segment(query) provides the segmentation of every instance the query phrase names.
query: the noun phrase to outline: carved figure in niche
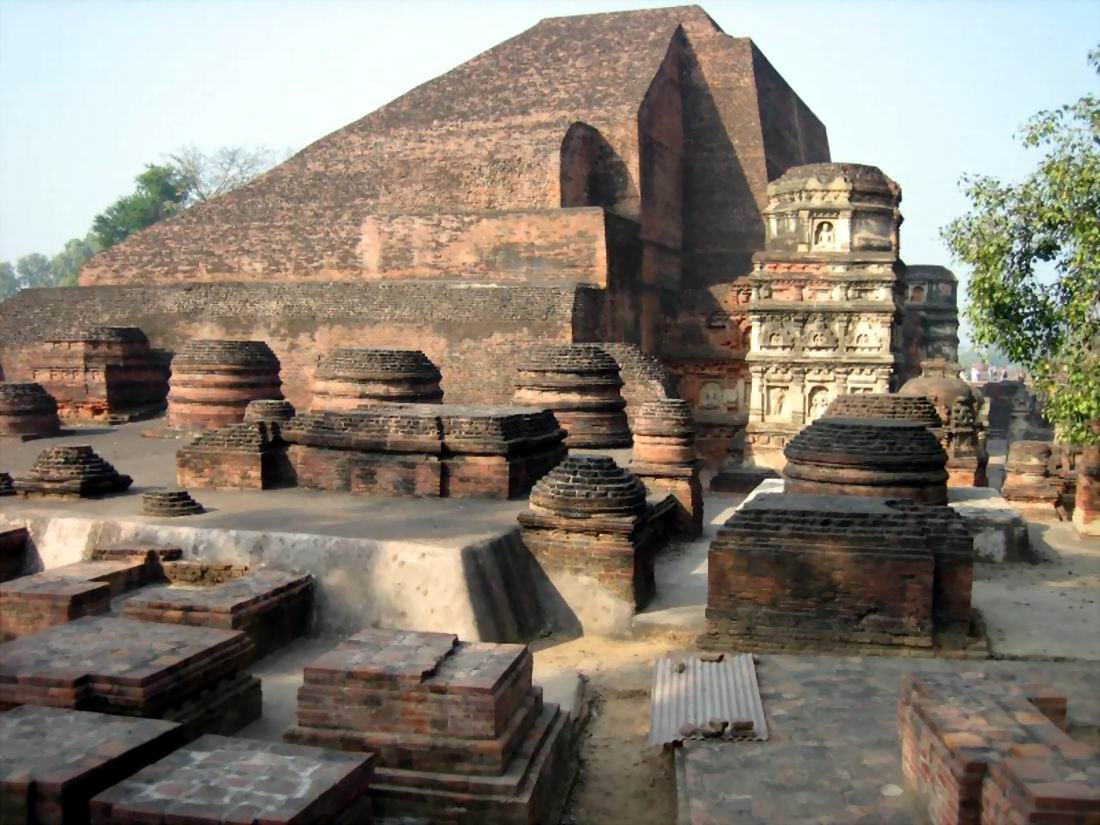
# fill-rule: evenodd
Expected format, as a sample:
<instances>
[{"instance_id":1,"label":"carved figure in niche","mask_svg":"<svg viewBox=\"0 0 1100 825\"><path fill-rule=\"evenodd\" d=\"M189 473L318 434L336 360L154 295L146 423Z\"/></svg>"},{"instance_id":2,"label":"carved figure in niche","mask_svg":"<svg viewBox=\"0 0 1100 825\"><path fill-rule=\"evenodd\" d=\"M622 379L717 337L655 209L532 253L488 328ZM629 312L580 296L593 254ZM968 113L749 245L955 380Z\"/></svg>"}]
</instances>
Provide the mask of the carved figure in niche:
<instances>
[{"instance_id":1,"label":"carved figure in niche","mask_svg":"<svg viewBox=\"0 0 1100 825\"><path fill-rule=\"evenodd\" d=\"M824 414L830 403L828 390L824 387L819 386L812 389L809 396L809 401L807 415L808 422L812 422Z\"/></svg>"},{"instance_id":2,"label":"carved figure in niche","mask_svg":"<svg viewBox=\"0 0 1100 825\"><path fill-rule=\"evenodd\" d=\"M955 400L950 413L950 425L957 428L974 428L976 423L976 419L973 408L965 399L961 398Z\"/></svg>"},{"instance_id":3,"label":"carved figure in niche","mask_svg":"<svg viewBox=\"0 0 1100 825\"><path fill-rule=\"evenodd\" d=\"M784 413L786 398L785 388L781 387L771 388L769 395L768 415L772 416L782 416Z\"/></svg>"},{"instance_id":4,"label":"carved figure in niche","mask_svg":"<svg viewBox=\"0 0 1100 825\"><path fill-rule=\"evenodd\" d=\"M925 299L925 291L923 287L919 286L915 286L911 291L909 299L911 303L923 303Z\"/></svg>"},{"instance_id":5,"label":"carved figure in niche","mask_svg":"<svg viewBox=\"0 0 1100 825\"><path fill-rule=\"evenodd\" d=\"M716 382L706 382L701 385L699 393L699 408L706 410L714 410L723 408L723 393L721 385Z\"/></svg>"},{"instance_id":6,"label":"carved figure in niche","mask_svg":"<svg viewBox=\"0 0 1100 825\"><path fill-rule=\"evenodd\" d=\"M866 322L861 322L856 326L855 333L852 339L853 348L860 351L878 351L880 348L880 339L875 333L872 327Z\"/></svg>"},{"instance_id":7,"label":"carved figure in niche","mask_svg":"<svg viewBox=\"0 0 1100 825\"><path fill-rule=\"evenodd\" d=\"M809 349L822 350L836 348L838 342L836 337L832 330L821 320L817 319L807 327L804 338L806 342L805 346Z\"/></svg>"},{"instance_id":8,"label":"carved figure in niche","mask_svg":"<svg viewBox=\"0 0 1100 825\"><path fill-rule=\"evenodd\" d=\"M827 221L822 221L815 227L813 248L833 248L834 242L834 235L832 222Z\"/></svg>"}]
</instances>

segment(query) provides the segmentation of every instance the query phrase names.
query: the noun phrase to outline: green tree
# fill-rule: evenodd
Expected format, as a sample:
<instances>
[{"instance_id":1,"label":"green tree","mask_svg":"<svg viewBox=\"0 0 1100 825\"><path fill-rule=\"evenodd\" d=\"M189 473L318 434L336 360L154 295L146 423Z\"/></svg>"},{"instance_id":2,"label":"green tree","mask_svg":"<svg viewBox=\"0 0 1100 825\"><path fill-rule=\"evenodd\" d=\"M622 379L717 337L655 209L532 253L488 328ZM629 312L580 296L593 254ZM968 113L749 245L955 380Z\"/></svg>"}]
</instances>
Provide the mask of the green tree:
<instances>
[{"instance_id":1,"label":"green tree","mask_svg":"<svg viewBox=\"0 0 1100 825\"><path fill-rule=\"evenodd\" d=\"M147 165L146 170L135 179L137 185L134 192L119 199L94 219L92 232L101 248L107 248L121 241L133 233L177 212L188 195L188 187L179 170L172 166Z\"/></svg>"},{"instance_id":2,"label":"green tree","mask_svg":"<svg viewBox=\"0 0 1100 825\"><path fill-rule=\"evenodd\" d=\"M84 238L71 238L60 252L51 259L50 267L53 286L76 286L78 275L81 265L101 249L95 233L90 233Z\"/></svg>"},{"instance_id":3,"label":"green tree","mask_svg":"<svg viewBox=\"0 0 1100 825\"><path fill-rule=\"evenodd\" d=\"M954 255L973 268L967 291L967 312L977 345L993 345L1031 372L1045 401L1045 416L1060 427L1066 439L1079 443L1100 442L1095 423L1100 419L1100 99L1090 94L1073 104L1034 115L1019 135L1026 147L1044 151L1037 169L1019 184L1005 183L988 176L967 176L961 181L972 211L950 223L941 233ZM1100 75L1100 50L1091 51L1088 62Z\"/></svg>"},{"instance_id":4,"label":"green tree","mask_svg":"<svg viewBox=\"0 0 1100 825\"><path fill-rule=\"evenodd\" d=\"M18 277L19 288L47 287L52 285L50 266L50 260L45 256L39 253L32 253L21 257L16 262L15 270Z\"/></svg>"}]
</instances>

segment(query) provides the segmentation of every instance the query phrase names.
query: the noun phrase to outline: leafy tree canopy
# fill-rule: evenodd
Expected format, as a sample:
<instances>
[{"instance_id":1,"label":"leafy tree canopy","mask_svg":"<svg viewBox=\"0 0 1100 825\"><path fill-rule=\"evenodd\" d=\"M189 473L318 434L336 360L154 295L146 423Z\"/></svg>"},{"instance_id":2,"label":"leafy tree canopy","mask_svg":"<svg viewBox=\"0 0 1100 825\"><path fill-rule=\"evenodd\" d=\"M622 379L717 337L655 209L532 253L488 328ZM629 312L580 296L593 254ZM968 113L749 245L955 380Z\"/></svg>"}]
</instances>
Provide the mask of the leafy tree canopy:
<instances>
[{"instance_id":1,"label":"leafy tree canopy","mask_svg":"<svg viewBox=\"0 0 1100 825\"><path fill-rule=\"evenodd\" d=\"M119 199L94 219L92 229L97 241L103 249L123 240L133 233L151 225L176 212L189 193L187 184L179 170L172 166L150 165L136 179L135 191Z\"/></svg>"},{"instance_id":2,"label":"leafy tree canopy","mask_svg":"<svg viewBox=\"0 0 1100 825\"><path fill-rule=\"evenodd\" d=\"M1036 170L1020 183L1006 183L988 176L964 176L962 185L972 210L943 228L942 235L954 255L973 269L967 288L967 312L977 345L994 345L1031 372L1045 400L1045 416L1060 427L1065 438L1075 442L1100 442L1100 255L1100 98L1089 94L1077 102L1035 115L1019 134L1024 146L1044 152ZM1100 75L1100 47L1089 54L1089 63Z\"/></svg>"}]
</instances>

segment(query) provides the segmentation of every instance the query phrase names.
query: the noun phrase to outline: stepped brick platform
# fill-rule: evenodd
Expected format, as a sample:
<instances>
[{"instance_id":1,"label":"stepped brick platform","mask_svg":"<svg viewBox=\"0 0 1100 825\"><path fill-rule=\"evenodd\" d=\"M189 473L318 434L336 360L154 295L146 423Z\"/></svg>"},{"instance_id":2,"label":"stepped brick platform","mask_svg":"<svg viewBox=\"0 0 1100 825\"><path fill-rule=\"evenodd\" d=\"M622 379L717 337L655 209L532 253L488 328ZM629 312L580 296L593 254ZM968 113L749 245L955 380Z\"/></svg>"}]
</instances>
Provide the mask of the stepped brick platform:
<instances>
[{"instance_id":1,"label":"stepped brick platform","mask_svg":"<svg viewBox=\"0 0 1100 825\"><path fill-rule=\"evenodd\" d=\"M654 568L656 551L664 532L647 510L646 489L640 479L605 456L569 456L536 484L530 494L530 508L518 515L523 541L588 634L614 635L620 632L623 615L627 619L651 600L656 591Z\"/></svg>"},{"instance_id":2,"label":"stepped brick platform","mask_svg":"<svg viewBox=\"0 0 1100 825\"><path fill-rule=\"evenodd\" d=\"M144 767L166 756L182 743L180 725L162 720L127 718L105 714L30 705L25 705L0 713L0 821L8 825L38 825L89 822L89 799Z\"/></svg>"},{"instance_id":3,"label":"stepped brick platform","mask_svg":"<svg viewBox=\"0 0 1100 825\"><path fill-rule=\"evenodd\" d=\"M310 412L332 411L337 412L351 411L386 403L441 403L443 396L440 371L423 352L412 350L358 349L339 349L321 357L314 375Z\"/></svg>"},{"instance_id":4,"label":"stepped brick platform","mask_svg":"<svg viewBox=\"0 0 1100 825\"><path fill-rule=\"evenodd\" d=\"M21 576L26 564L26 557L30 532L24 527L0 530L0 582L6 582Z\"/></svg>"},{"instance_id":5,"label":"stepped brick platform","mask_svg":"<svg viewBox=\"0 0 1100 825\"><path fill-rule=\"evenodd\" d=\"M16 489L19 494L28 497L40 496L62 498L93 498L126 491L132 485L132 477L120 473L89 446L55 446L47 449L38 456L32 468L27 474L16 479Z\"/></svg>"},{"instance_id":6,"label":"stepped brick platform","mask_svg":"<svg viewBox=\"0 0 1100 825\"><path fill-rule=\"evenodd\" d=\"M922 424L912 421L875 418L821 418L799 432L783 450L787 461L783 473L786 480L785 492L793 494L871 496L905 499L928 504L946 504L947 456L932 432Z\"/></svg>"},{"instance_id":7,"label":"stepped brick platform","mask_svg":"<svg viewBox=\"0 0 1100 825\"><path fill-rule=\"evenodd\" d=\"M943 426L943 422L932 400L925 396L904 396L895 394L875 393L853 393L838 395L826 409L823 418L875 418L916 421L929 428L935 429Z\"/></svg>"},{"instance_id":8,"label":"stepped brick platform","mask_svg":"<svg viewBox=\"0 0 1100 825\"><path fill-rule=\"evenodd\" d=\"M206 735L152 764L91 800L91 822L95 825L123 822L135 825L160 825L167 822L194 825L253 825L283 823L306 825L369 825L372 819L369 795L374 759L371 755L353 755L332 750Z\"/></svg>"},{"instance_id":9,"label":"stepped brick platform","mask_svg":"<svg viewBox=\"0 0 1100 825\"><path fill-rule=\"evenodd\" d=\"M62 566L0 584L0 641L33 634L84 616L108 614L112 598L160 578L160 569L155 559L134 555L127 558L81 562Z\"/></svg>"},{"instance_id":10,"label":"stepped brick platform","mask_svg":"<svg viewBox=\"0 0 1100 825\"><path fill-rule=\"evenodd\" d=\"M371 790L377 816L396 820L405 817L443 823L558 823L576 771L571 724L556 705L543 704L541 689L531 686L533 660L526 646L461 642L452 634L366 629L305 668L305 681L299 692L298 724L285 733L289 741L376 753L379 762Z\"/></svg>"},{"instance_id":11,"label":"stepped brick platform","mask_svg":"<svg viewBox=\"0 0 1100 825\"><path fill-rule=\"evenodd\" d=\"M948 674L910 674L903 680L898 701L898 722L904 774L934 825L1043 825L1080 824L1100 821L1100 750L1072 739L1061 730L1066 716L1066 698L1042 686L994 678L981 673Z\"/></svg>"},{"instance_id":12,"label":"stepped brick platform","mask_svg":"<svg viewBox=\"0 0 1100 825\"><path fill-rule=\"evenodd\" d=\"M1010 442L1005 463L1005 473L1001 494L1006 500L1027 505L1048 507L1052 509L1060 506L1065 482L1056 474L1050 471L1052 449L1048 442L1028 440Z\"/></svg>"},{"instance_id":13,"label":"stepped brick platform","mask_svg":"<svg viewBox=\"0 0 1100 825\"><path fill-rule=\"evenodd\" d=\"M276 570L257 570L247 572L217 584L199 587L162 586L149 589L127 600L123 607L123 616L148 621L237 630L247 633L255 647L257 657L276 651L308 631L310 624L314 583L311 576L294 574ZM174 564L169 564L167 574L176 580Z\"/></svg>"},{"instance_id":14,"label":"stepped brick platform","mask_svg":"<svg viewBox=\"0 0 1100 825\"><path fill-rule=\"evenodd\" d=\"M262 490L292 484L293 478L282 444L274 434L272 424L253 422L233 424L198 436L193 442L177 451L177 485L199 489L241 489Z\"/></svg>"},{"instance_id":15,"label":"stepped brick platform","mask_svg":"<svg viewBox=\"0 0 1100 825\"><path fill-rule=\"evenodd\" d=\"M288 453L299 486L372 495L514 498L526 494L532 484L565 456L564 433L550 413L522 408L428 404L424 405L385 405L349 413L314 413L297 416L282 428L282 436L290 445Z\"/></svg>"},{"instance_id":16,"label":"stepped brick platform","mask_svg":"<svg viewBox=\"0 0 1100 825\"><path fill-rule=\"evenodd\" d=\"M162 517L178 517L201 514L205 511L202 505L195 501L187 490L163 490L161 491L151 491L143 494L142 499L143 513L146 515Z\"/></svg>"},{"instance_id":17,"label":"stepped brick platform","mask_svg":"<svg viewBox=\"0 0 1100 825\"><path fill-rule=\"evenodd\" d=\"M136 327L112 327L95 326L49 337L32 355L32 375L57 401L59 414L63 419L105 421L109 423L120 423L151 417L165 409L168 390L168 367L166 359L152 350L144 333Z\"/></svg>"},{"instance_id":18,"label":"stepped brick platform","mask_svg":"<svg viewBox=\"0 0 1100 825\"><path fill-rule=\"evenodd\" d=\"M252 400L282 398L279 360L263 341L192 340L178 350L172 360L167 419L167 427L182 431L211 430L242 422L247 405Z\"/></svg>"},{"instance_id":19,"label":"stepped brick platform","mask_svg":"<svg viewBox=\"0 0 1100 825\"><path fill-rule=\"evenodd\" d=\"M897 392L901 397L926 397L932 401L943 423L936 433L948 457L947 468L950 486L986 486L988 458L985 429L979 420L979 402L969 384L959 377L959 364L940 358L933 358L920 361L921 375L907 380Z\"/></svg>"},{"instance_id":20,"label":"stepped brick platform","mask_svg":"<svg viewBox=\"0 0 1100 825\"><path fill-rule=\"evenodd\" d=\"M38 383L12 383L0 381L0 437L12 437L24 440L54 436L60 434L60 422L56 400Z\"/></svg>"},{"instance_id":21,"label":"stepped brick platform","mask_svg":"<svg viewBox=\"0 0 1100 825\"><path fill-rule=\"evenodd\" d=\"M630 470L639 477L651 492L672 494L676 502L675 531L683 537L696 538L702 533L703 505L699 463L696 458L694 421L689 403L678 398L642 403L633 427L634 445Z\"/></svg>"},{"instance_id":22,"label":"stepped brick platform","mask_svg":"<svg viewBox=\"0 0 1100 825\"><path fill-rule=\"evenodd\" d=\"M910 655L981 654L981 640L976 638L970 601L974 558L972 540L962 519L950 508L871 498L785 494L761 496L747 503L728 520L711 543L708 560L707 626L699 641L700 646L721 649L792 650L842 649Z\"/></svg>"},{"instance_id":23,"label":"stepped brick platform","mask_svg":"<svg viewBox=\"0 0 1100 825\"><path fill-rule=\"evenodd\" d=\"M618 365L609 353L597 345L576 344L565 346L535 347L526 352L518 363L519 373L512 402L552 411L567 433L566 444L570 447L604 448L627 447L632 443L625 412L626 402L621 393L623 383Z\"/></svg>"},{"instance_id":24,"label":"stepped brick platform","mask_svg":"<svg viewBox=\"0 0 1100 825\"><path fill-rule=\"evenodd\" d=\"M243 670L254 647L242 632L135 621L127 618L90 616L0 645L0 711L26 703L180 722L187 741L205 733L232 733L261 716L261 682Z\"/></svg>"}]
</instances>

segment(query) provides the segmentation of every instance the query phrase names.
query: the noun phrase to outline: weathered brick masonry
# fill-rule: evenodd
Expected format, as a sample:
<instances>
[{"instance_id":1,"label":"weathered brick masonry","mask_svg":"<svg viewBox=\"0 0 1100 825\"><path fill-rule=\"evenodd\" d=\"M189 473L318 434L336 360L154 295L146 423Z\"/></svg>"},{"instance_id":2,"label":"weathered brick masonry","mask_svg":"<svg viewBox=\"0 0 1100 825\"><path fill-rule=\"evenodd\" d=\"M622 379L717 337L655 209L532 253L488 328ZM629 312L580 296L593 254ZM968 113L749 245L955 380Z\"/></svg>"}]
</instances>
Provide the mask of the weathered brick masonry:
<instances>
[{"instance_id":1,"label":"weathered brick masonry","mask_svg":"<svg viewBox=\"0 0 1100 825\"><path fill-rule=\"evenodd\" d=\"M60 423L56 401L39 383L22 383L0 382L0 437L5 436L15 437L24 440L55 435L60 432Z\"/></svg>"}]
</instances>

